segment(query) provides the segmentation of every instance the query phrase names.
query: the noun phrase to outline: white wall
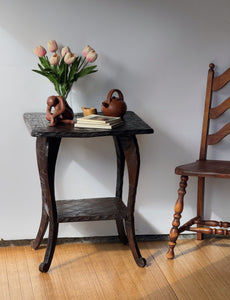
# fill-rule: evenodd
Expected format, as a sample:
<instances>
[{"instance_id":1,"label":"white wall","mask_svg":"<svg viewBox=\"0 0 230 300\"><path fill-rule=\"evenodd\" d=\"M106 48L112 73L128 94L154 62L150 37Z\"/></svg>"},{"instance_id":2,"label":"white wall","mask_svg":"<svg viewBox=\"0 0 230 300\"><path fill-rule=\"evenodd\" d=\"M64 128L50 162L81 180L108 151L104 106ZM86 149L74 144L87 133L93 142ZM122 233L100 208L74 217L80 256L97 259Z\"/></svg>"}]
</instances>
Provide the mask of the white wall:
<instances>
[{"instance_id":1,"label":"white wall","mask_svg":"<svg viewBox=\"0 0 230 300\"><path fill-rule=\"evenodd\" d=\"M222 72L228 67L230 60L230 2L226 0L115 0L48 0L32 1L0 0L0 44L1 130L0 162L1 166L0 191L0 238L7 239L34 238L39 224L41 207L41 195L35 155L35 138L30 137L22 118L23 112L45 111L47 97L55 92L48 80L31 71L38 62L32 50L39 44L46 46L47 40L56 39L61 45L68 45L79 54L85 45L91 44L99 54L98 65L99 72L82 79L76 84L70 96L70 100L75 112L79 112L81 106L94 106L98 108L111 88L120 88L124 94L129 110L133 110L156 130L153 135L138 136L141 156L141 167L136 206L136 234L165 234L170 230L174 205L177 196L178 178L174 173L175 166L198 158L206 79L209 62L213 62L218 65L217 72ZM116 164L112 139L107 138L77 140L65 139L61 146L56 175L56 198L76 198L96 196L113 196L115 188ZM220 220L228 217L229 181L209 180L209 208L206 215ZM114 222L61 224L59 236L79 236L112 235L116 234ZM196 210L192 207L196 194L196 180L191 178L187 193L192 192L194 198L188 195L183 215L185 219L194 215ZM217 191L224 197L222 201L218 195L218 203L213 201ZM228 139L223 146L229 146ZM211 155L216 155L215 149Z\"/></svg>"}]
</instances>

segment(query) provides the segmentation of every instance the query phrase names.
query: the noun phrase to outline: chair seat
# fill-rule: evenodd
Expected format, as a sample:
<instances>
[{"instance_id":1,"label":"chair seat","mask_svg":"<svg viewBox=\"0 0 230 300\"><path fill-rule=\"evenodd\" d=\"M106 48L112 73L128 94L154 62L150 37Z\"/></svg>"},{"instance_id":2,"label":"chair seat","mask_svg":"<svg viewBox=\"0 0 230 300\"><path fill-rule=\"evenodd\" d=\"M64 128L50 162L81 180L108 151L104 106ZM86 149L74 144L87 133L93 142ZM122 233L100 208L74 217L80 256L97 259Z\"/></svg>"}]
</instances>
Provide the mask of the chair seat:
<instances>
[{"instance_id":1,"label":"chair seat","mask_svg":"<svg viewBox=\"0 0 230 300\"><path fill-rule=\"evenodd\" d=\"M198 160L194 162L176 167L175 172L178 175L192 176L207 177L209 177L230 178L230 161L214 160Z\"/></svg>"}]
</instances>

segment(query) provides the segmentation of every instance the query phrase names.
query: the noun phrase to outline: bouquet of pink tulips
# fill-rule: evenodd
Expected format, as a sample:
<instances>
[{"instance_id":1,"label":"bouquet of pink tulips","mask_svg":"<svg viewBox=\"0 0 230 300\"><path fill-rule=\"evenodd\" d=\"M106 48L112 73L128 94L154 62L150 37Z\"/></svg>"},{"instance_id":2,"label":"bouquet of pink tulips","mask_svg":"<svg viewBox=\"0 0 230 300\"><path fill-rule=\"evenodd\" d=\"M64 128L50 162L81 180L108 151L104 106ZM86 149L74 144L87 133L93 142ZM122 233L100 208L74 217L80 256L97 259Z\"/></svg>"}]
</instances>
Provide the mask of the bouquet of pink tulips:
<instances>
[{"instance_id":1,"label":"bouquet of pink tulips","mask_svg":"<svg viewBox=\"0 0 230 300\"><path fill-rule=\"evenodd\" d=\"M62 96L66 99L69 93L74 82L78 80L78 79L91 73L97 72L96 65L88 66L89 63L93 63L97 58L97 54L93 48L88 45L84 48L83 53L82 51L83 56L76 56L76 54L72 53L68 45L61 49L59 56L58 51L58 46L55 40L48 41L48 50L53 53L51 57L48 58L46 49L40 45L35 48L34 52L38 57L40 61L40 64L38 64L39 70L31 70L42 75L48 78L54 85L56 91L58 95Z\"/></svg>"}]
</instances>

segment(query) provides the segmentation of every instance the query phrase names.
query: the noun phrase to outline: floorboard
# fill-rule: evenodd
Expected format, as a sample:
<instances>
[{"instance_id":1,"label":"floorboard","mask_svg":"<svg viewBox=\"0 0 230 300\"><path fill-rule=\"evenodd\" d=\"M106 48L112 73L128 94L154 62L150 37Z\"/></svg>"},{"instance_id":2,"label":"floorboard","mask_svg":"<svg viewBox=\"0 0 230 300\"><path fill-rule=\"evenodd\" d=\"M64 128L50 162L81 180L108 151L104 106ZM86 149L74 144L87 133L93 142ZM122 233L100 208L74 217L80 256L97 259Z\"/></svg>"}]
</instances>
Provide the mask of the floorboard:
<instances>
[{"instance_id":1,"label":"floorboard","mask_svg":"<svg viewBox=\"0 0 230 300\"><path fill-rule=\"evenodd\" d=\"M34 251L30 246L0 247L0 299L8 300L29 299L86 299L90 300L131 299L179 299L183 300L192 299L230 299L230 240L226 238L211 238L200 241L193 239L178 240L175 250L175 260L166 260L167 241L140 242L139 246L143 256L147 259L147 265L144 269L137 267L128 246L118 243L74 243L57 245L53 261L49 273L40 273L38 268L43 259L45 251L44 247Z\"/></svg>"}]
</instances>

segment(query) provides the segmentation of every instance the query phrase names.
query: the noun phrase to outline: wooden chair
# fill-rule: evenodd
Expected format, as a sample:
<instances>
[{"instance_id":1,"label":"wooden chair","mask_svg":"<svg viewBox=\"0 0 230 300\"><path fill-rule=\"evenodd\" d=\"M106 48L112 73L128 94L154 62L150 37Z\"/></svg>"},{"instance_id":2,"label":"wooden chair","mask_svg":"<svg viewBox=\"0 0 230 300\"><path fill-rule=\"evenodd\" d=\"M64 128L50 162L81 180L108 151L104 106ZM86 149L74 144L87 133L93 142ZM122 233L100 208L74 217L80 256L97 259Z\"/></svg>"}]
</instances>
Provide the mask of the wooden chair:
<instances>
[{"instance_id":1,"label":"wooden chair","mask_svg":"<svg viewBox=\"0 0 230 300\"><path fill-rule=\"evenodd\" d=\"M220 76L214 77L214 64L210 64L208 74L206 94L201 142L199 160L192 163L176 167L175 172L176 174L181 176L178 192L178 198L175 207L175 212L170 233L169 249L167 253L167 258L172 259L174 258L174 248L176 244L176 241L180 233L186 230L196 232L198 241L203 239L203 234L207 234L230 235L230 230L225 229L230 227L230 222L215 221L203 219L204 211L204 196L205 178L207 177L230 178L230 161L214 160L207 160L207 150L208 146L217 144L226 136L230 133L230 123L228 123L215 133L209 134L210 119L215 119L222 115L226 110L230 108L230 97L217 106L212 108L211 104L213 92L215 92L223 88L230 80L230 68L228 69L222 74ZM196 176L198 179L197 202L197 216L193 218L180 227L180 220L183 209L184 196L186 192L187 181L189 176ZM197 226L191 226L195 224Z\"/></svg>"}]
</instances>

